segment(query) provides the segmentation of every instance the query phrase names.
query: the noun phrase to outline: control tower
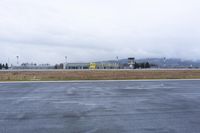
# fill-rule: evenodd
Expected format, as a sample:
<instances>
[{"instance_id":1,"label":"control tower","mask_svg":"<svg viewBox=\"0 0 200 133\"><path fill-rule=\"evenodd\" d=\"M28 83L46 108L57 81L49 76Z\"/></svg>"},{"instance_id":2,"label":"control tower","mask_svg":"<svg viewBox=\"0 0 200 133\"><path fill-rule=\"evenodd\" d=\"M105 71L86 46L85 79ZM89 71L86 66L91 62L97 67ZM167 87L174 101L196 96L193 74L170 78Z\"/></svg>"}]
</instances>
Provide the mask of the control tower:
<instances>
[{"instance_id":1,"label":"control tower","mask_svg":"<svg viewBox=\"0 0 200 133\"><path fill-rule=\"evenodd\" d=\"M130 69L134 69L135 62L135 58L134 57L130 57L129 59L128 57L128 64Z\"/></svg>"}]
</instances>

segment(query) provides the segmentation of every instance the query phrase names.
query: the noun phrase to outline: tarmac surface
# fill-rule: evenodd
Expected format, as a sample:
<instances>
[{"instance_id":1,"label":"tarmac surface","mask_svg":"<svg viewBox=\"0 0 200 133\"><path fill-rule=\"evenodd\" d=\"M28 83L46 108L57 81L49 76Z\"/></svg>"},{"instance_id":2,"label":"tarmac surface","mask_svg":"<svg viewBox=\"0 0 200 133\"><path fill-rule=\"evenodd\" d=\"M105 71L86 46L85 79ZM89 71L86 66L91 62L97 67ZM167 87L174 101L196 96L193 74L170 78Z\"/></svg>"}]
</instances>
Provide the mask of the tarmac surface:
<instances>
[{"instance_id":1,"label":"tarmac surface","mask_svg":"<svg viewBox=\"0 0 200 133\"><path fill-rule=\"evenodd\" d=\"M0 83L0 133L200 133L200 80L179 80L166 81L117 81L103 82L62 82L14 83Z\"/></svg>"}]
</instances>

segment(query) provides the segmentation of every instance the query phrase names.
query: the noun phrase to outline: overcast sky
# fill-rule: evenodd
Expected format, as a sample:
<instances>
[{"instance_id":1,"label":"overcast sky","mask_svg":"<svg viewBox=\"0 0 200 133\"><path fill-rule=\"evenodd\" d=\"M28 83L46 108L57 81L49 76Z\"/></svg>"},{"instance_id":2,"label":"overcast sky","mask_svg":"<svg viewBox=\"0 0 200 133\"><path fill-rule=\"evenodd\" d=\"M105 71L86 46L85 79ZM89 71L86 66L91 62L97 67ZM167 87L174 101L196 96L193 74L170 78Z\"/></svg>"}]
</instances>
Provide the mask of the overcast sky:
<instances>
[{"instance_id":1,"label":"overcast sky","mask_svg":"<svg viewBox=\"0 0 200 133\"><path fill-rule=\"evenodd\" d=\"M195 59L200 59L200 15L199 0L0 0L0 46L1 52L0 62L4 62L8 61L16 64L16 55L20 56L20 62L58 63L64 61L64 57L68 55L68 61L72 62L81 61L81 62L98 60L115 59L115 57L124 58L131 56L138 58L155 57L180 58Z\"/></svg>"}]
</instances>

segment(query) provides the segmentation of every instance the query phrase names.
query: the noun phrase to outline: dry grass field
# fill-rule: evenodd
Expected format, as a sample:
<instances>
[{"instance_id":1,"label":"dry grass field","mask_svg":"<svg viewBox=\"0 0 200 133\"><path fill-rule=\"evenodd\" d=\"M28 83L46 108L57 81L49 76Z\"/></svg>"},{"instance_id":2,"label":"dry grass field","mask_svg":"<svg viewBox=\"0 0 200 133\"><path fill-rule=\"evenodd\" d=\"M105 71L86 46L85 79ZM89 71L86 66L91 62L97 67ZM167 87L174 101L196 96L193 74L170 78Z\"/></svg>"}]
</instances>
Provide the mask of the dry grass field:
<instances>
[{"instance_id":1,"label":"dry grass field","mask_svg":"<svg viewBox=\"0 0 200 133\"><path fill-rule=\"evenodd\" d=\"M51 70L53 71L0 71L0 81L41 81L62 80L115 80L140 79L200 79L200 70L109 70L96 70L76 71L55 71Z\"/></svg>"}]
</instances>

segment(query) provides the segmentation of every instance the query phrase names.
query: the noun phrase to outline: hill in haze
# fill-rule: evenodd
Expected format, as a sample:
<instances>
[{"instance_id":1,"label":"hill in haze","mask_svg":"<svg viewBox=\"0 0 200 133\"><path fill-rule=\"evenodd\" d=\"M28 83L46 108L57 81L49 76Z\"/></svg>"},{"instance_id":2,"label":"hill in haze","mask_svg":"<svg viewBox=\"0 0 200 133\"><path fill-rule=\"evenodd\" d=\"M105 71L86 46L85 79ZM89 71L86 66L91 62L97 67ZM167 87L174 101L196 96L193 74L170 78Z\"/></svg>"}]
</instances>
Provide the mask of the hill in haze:
<instances>
[{"instance_id":1,"label":"hill in haze","mask_svg":"<svg viewBox=\"0 0 200 133\"><path fill-rule=\"evenodd\" d=\"M141 59L136 59L136 61L137 63L148 62L155 65L159 68L166 68L164 67L169 68L199 68L200 66L200 61L186 60L175 58L171 58L167 59L163 58L145 58ZM120 59L119 62L121 64L126 64L128 61L128 59ZM112 63L117 61L115 60L110 60L108 61L103 61L101 62L108 63Z\"/></svg>"}]
</instances>

